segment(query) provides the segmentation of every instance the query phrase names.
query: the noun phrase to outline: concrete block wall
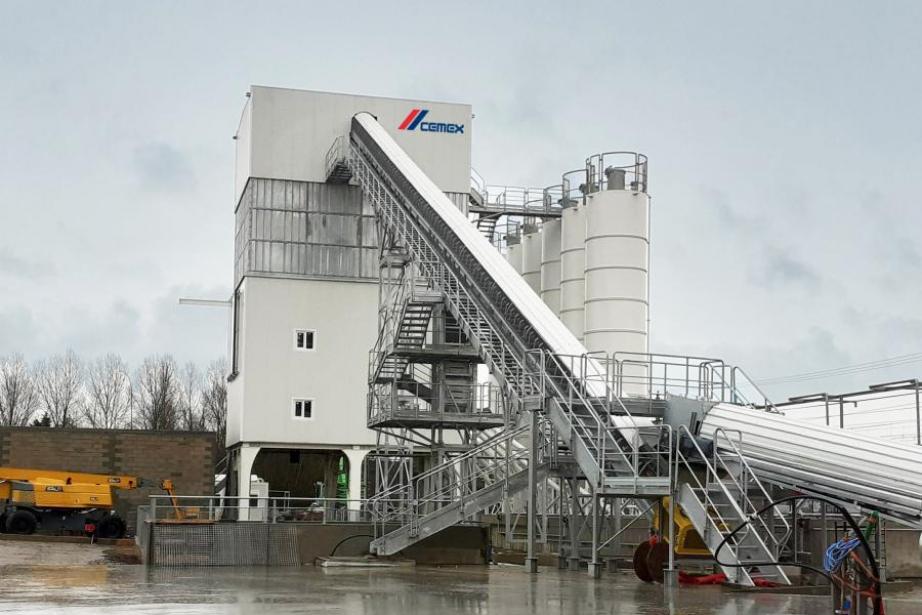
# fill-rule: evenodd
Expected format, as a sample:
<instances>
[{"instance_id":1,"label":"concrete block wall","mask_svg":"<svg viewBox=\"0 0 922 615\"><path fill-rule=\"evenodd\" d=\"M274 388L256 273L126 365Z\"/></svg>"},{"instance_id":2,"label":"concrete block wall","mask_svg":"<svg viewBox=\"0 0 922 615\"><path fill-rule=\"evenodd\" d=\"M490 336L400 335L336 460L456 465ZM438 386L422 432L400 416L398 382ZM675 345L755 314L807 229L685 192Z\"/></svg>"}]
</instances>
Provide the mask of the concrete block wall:
<instances>
[{"instance_id":1,"label":"concrete block wall","mask_svg":"<svg viewBox=\"0 0 922 615\"><path fill-rule=\"evenodd\" d=\"M210 495L213 491L216 448L215 434L208 432L167 432L127 430L62 429L30 427L0 427L0 466L23 467L81 472L132 475L155 481L171 478L179 495ZM118 511L127 521L130 529L134 528L137 506L146 502L148 495L163 493L155 487L117 492Z\"/></svg>"}]
</instances>

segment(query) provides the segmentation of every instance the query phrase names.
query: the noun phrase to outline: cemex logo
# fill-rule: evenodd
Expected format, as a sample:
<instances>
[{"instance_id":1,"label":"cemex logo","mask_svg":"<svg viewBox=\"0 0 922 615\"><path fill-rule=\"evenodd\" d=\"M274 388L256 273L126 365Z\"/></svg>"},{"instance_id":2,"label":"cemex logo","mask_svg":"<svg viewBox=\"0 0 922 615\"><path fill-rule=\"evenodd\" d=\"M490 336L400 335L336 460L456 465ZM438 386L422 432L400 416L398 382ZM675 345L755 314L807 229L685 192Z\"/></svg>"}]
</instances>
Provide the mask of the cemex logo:
<instances>
[{"instance_id":1,"label":"cemex logo","mask_svg":"<svg viewBox=\"0 0 922 615\"><path fill-rule=\"evenodd\" d=\"M405 130L412 131L418 129L423 132L436 132L462 134L464 131L464 124L433 122L424 121L429 111L428 109L412 109L399 126L397 130Z\"/></svg>"}]
</instances>

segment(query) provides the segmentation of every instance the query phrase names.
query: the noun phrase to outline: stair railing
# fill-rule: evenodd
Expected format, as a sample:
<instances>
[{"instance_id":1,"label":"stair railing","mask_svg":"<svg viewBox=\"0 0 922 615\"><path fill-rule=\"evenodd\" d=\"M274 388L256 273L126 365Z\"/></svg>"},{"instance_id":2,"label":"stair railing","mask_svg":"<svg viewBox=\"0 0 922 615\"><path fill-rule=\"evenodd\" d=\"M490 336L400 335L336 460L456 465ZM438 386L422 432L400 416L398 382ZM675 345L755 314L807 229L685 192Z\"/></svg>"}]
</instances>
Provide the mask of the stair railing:
<instances>
[{"instance_id":1,"label":"stair railing","mask_svg":"<svg viewBox=\"0 0 922 615\"><path fill-rule=\"evenodd\" d=\"M737 502L746 519L752 519L751 527L760 534L764 542L771 545L771 552L777 558L782 548L784 538L780 538L764 517L755 515L761 507L753 502L749 494L749 486L755 486L766 502L772 501L771 495L754 472L743 454L740 446L730 438L726 430L717 427L712 437L714 443L713 464L718 471L723 470L726 474L723 480L729 479L740 494ZM790 525L783 515L777 516L784 528L785 537L790 531ZM734 429L738 436L738 441L742 443L742 433Z\"/></svg>"}]
</instances>

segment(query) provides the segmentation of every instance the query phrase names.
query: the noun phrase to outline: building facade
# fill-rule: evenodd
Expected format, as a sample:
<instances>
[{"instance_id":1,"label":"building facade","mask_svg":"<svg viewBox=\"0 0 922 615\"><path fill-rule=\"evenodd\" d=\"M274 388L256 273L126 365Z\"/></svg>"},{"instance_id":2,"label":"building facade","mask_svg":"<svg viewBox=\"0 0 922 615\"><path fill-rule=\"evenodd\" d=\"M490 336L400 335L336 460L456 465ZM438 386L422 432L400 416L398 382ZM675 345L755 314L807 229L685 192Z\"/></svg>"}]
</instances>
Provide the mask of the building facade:
<instances>
[{"instance_id":1,"label":"building facade","mask_svg":"<svg viewBox=\"0 0 922 615\"><path fill-rule=\"evenodd\" d=\"M361 111L371 112L447 195L461 207L467 202L470 186L471 106L253 86L249 92L236 134L235 217L235 276L229 349L230 363L227 430L229 495L249 495L250 477L262 451L284 449L295 455L346 456L350 500L361 498L362 460L376 444L376 433L366 427L369 352L377 341L379 248L375 216L356 185L326 183L326 158L337 137L348 138L351 117ZM446 125L463 126L462 130L441 130Z\"/></svg>"}]
</instances>

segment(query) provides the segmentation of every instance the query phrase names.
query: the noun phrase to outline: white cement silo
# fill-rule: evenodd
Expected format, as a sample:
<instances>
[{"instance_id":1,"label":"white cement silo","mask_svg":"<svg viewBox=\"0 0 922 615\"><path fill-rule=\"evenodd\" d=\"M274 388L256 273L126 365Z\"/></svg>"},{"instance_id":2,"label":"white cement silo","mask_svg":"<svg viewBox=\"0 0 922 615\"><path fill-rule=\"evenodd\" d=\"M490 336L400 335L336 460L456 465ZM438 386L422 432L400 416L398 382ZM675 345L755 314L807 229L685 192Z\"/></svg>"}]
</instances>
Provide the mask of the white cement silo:
<instances>
[{"instance_id":1,"label":"white cement silo","mask_svg":"<svg viewBox=\"0 0 922 615\"><path fill-rule=\"evenodd\" d=\"M541 274L540 295L545 304L559 317L560 313L561 249L561 220L550 219L545 221L542 226L541 237Z\"/></svg>"},{"instance_id":2,"label":"white cement silo","mask_svg":"<svg viewBox=\"0 0 922 615\"><path fill-rule=\"evenodd\" d=\"M522 268L521 272L522 276L536 294L540 294L541 288L541 268L542 250L541 233L533 226L530 225L526 227L526 231L522 237Z\"/></svg>"},{"instance_id":3,"label":"white cement silo","mask_svg":"<svg viewBox=\"0 0 922 615\"><path fill-rule=\"evenodd\" d=\"M624 173L616 170L608 175L607 189L588 195L585 210L587 233L585 247L585 321L584 344L590 352L621 353L648 353L648 324L649 214L650 200L645 191L625 189ZM641 376L646 370L635 365L628 371L635 376ZM642 393L633 385L628 392Z\"/></svg>"},{"instance_id":4,"label":"white cement silo","mask_svg":"<svg viewBox=\"0 0 922 615\"><path fill-rule=\"evenodd\" d=\"M523 254L521 241L519 236L515 235L507 235L507 243L506 258L518 274L522 274L522 270L523 262L522 258Z\"/></svg>"},{"instance_id":5,"label":"white cement silo","mask_svg":"<svg viewBox=\"0 0 922 615\"><path fill-rule=\"evenodd\" d=\"M584 206L574 202L562 210L561 223L561 240L560 319L578 339L583 340L585 291L584 277L585 273L585 251L586 227Z\"/></svg>"}]
</instances>

